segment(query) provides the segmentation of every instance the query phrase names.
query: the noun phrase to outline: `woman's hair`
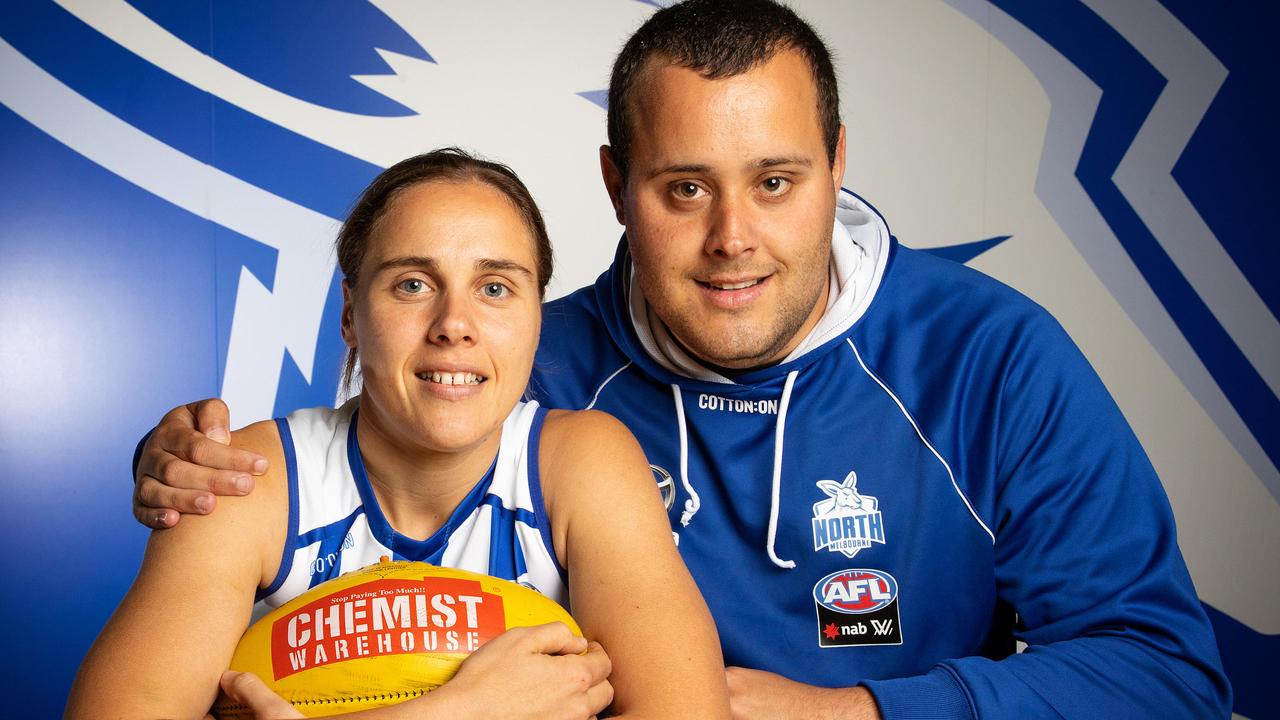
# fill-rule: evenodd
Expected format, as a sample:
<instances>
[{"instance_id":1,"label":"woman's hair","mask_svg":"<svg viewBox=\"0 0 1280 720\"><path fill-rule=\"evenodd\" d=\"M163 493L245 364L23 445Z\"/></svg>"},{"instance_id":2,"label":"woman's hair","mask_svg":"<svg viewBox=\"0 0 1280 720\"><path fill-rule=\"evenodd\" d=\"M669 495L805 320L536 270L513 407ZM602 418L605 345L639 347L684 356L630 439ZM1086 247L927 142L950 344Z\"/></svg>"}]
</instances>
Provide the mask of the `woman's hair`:
<instances>
[{"instance_id":1,"label":"woman's hair","mask_svg":"<svg viewBox=\"0 0 1280 720\"><path fill-rule=\"evenodd\" d=\"M393 200L405 189L426 182L481 182L502 193L522 217L534 240L536 259L536 275L540 297L544 294L553 270L552 250L542 215L526 186L510 168L505 165L481 159L455 147L447 147L409 158L390 167L377 176L358 199L338 234L336 244L337 261L350 288L357 287L362 262L366 254L370 237ZM343 388L349 387L353 376L357 352L353 347L348 354L342 377Z\"/></svg>"}]
</instances>

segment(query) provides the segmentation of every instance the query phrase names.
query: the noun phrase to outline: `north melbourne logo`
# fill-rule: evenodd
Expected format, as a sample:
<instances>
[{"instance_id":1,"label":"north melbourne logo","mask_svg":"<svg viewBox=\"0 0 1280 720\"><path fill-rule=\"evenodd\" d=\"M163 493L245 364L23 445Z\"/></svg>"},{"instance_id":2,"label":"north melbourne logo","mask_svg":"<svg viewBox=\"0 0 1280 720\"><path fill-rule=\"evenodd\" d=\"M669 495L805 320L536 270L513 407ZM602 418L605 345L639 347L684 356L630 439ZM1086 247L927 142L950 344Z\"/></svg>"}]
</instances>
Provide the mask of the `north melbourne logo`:
<instances>
[{"instance_id":1,"label":"north melbourne logo","mask_svg":"<svg viewBox=\"0 0 1280 720\"><path fill-rule=\"evenodd\" d=\"M852 559L859 551L872 545L885 543L883 519L875 497L858 493L856 473L851 470L841 483L826 479L817 481L816 485L829 497L813 505L813 535L815 552L825 549L831 552L840 552Z\"/></svg>"}]
</instances>

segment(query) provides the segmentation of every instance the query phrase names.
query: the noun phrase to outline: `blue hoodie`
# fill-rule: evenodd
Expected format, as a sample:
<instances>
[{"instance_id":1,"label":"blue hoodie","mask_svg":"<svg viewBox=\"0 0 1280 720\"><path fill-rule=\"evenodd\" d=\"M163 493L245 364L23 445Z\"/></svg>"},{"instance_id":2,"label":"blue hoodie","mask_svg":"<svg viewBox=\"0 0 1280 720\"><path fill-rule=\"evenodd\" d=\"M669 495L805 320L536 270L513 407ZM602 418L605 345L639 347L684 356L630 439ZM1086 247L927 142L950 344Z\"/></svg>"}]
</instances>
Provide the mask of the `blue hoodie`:
<instances>
[{"instance_id":1,"label":"blue hoodie","mask_svg":"<svg viewBox=\"0 0 1280 720\"><path fill-rule=\"evenodd\" d=\"M878 213L858 197L842 193L833 232L832 292L825 315L799 348L781 363L728 378L685 355L632 287L625 237L610 268L592 285L545 306L543 336L530 386L531 396L552 407L605 410L622 420L639 439L667 496L678 547L715 616L727 664L768 670L801 682L828 687L863 685L873 693L885 718L1058 717L1228 717L1232 701L1213 637L1178 548L1171 508L1149 461L1098 377L1055 320L1027 298L974 270L899 245Z\"/></svg>"}]
</instances>

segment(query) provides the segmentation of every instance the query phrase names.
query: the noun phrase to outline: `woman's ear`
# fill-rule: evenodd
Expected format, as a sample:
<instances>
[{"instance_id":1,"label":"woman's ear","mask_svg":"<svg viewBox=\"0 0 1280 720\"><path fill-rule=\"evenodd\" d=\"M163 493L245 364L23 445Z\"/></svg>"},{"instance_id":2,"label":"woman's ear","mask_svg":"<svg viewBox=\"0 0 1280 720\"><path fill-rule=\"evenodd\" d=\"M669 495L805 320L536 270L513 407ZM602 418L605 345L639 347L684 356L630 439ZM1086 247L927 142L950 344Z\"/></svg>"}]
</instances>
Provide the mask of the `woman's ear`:
<instances>
[{"instance_id":1,"label":"woman's ear","mask_svg":"<svg viewBox=\"0 0 1280 720\"><path fill-rule=\"evenodd\" d=\"M342 280L343 302L340 325L342 337L346 346L352 349L357 348L353 314L353 290L348 280Z\"/></svg>"}]
</instances>

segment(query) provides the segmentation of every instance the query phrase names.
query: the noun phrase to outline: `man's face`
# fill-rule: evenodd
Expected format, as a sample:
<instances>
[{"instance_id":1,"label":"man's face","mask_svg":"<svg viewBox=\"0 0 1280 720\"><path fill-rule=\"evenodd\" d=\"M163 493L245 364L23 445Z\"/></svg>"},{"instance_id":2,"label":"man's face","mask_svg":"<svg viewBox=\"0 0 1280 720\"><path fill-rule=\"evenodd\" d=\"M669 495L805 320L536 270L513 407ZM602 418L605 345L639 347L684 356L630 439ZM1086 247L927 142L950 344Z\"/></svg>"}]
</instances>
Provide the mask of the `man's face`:
<instances>
[{"instance_id":1,"label":"man's face","mask_svg":"<svg viewBox=\"0 0 1280 720\"><path fill-rule=\"evenodd\" d=\"M630 120L631 140L629 176L624 184L604 147L601 153L603 172L620 221L626 226L637 283L651 307L684 346L703 361L728 368L746 369L779 361L796 347L825 310L835 198L843 176L844 134L841 128L834 166L829 164L817 110L816 90L809 67L800 54L786 49L744 74L713 80L653 57L637 79Z\"/></svg>"}]
</instances>

